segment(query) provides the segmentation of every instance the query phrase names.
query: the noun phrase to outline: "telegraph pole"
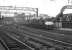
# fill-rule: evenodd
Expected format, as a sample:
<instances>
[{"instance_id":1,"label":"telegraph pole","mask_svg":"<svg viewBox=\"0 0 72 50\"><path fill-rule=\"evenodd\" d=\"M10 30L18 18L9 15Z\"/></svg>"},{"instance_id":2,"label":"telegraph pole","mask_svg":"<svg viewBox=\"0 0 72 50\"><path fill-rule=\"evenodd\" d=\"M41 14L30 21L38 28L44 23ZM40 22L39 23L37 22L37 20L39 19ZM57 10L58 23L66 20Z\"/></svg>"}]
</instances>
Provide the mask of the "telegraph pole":
<instances>
[{"instance_id":1,"label":"telegraph pole","mask_svg":"<svg viewBox=\"0 0 72 50\"><path fill-rule=\"evenodd\" d=\"M49 1L53 1L55 0L51 0Z\"/></svg>"},{"instance_id":2,"label":"telegraph pole","mask_svg":"<svg viewBox=\"0 0 72 50\"><path fill-rule=\"evenodd\" d=\"M38 8L36 8L37 11L36 12L38 18Z\"/></svg>"},{"instance_id":3,"label":"telegraph pole","mask_svg":"<svg viewBox=\"0 0 72 50\"><path fill-rule=\"evenodd\" d=\"M69 1L71 0L68 0L68 3L69 5Z\"/></svg>"}]
</instances>

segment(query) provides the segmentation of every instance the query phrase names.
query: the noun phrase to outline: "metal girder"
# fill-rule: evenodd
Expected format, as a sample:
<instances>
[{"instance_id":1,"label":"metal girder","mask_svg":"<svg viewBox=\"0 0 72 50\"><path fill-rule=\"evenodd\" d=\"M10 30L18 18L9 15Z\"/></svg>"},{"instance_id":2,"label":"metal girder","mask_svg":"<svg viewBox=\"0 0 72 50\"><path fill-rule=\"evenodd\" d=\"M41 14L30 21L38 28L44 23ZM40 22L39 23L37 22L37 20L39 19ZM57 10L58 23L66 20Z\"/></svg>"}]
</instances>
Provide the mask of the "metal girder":
<instances>
[{"instance_id":1,"label":"metal girder","mask_svg":"<svg viewBox=\"0 0 72 50\"><path fill-rule=\"evenodd\" d=\"M28 11L32 11L36 12L37 10L37 8L25 7L6 7L0 6L0 9L3 10L19 10Z\"/></svg>"},{"instance_id":2,"label":"metal girder","mask_svg":"<svg viewBox=\"0 0 72 50\"><path fill-rule=\"evenodd\" d=\"M72 5L65 5L61 10L62 13L65 9L72 9Z\"/></svg>"},{"instance_id":3,"label":"metal girder","mask_svg":"<svg viewBox=\"0 0 72 50\"><path fill-rule=\"evenodd\" d=\"M7 14L5 13L9 14L7 13L11 14L18 13L23 12L21 13L29 12L29 13L33 12L37 15L35 16L38 16L38 8L25 7L18 7L6 6L0 6L0 12L3 13Z\"/></svg>"}]
</instances>

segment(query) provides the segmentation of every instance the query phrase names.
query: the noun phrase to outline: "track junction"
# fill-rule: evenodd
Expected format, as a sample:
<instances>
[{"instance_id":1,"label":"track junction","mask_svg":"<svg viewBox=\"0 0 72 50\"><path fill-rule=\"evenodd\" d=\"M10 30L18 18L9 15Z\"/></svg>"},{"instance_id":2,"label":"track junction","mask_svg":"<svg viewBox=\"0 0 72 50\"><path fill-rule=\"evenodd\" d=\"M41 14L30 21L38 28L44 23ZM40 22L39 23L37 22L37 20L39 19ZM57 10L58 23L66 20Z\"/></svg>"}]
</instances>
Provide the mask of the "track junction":
<instances>
[{"instance_id":1,"label":"track junction","mask_svg":"<svg viewBox=\"0 0 72 50\"><path fill-rule=\"evenodd\" d=\"M43 30L35 28L29 27L25 25L13 24L9 24L11 25L2 25L0 28L1 35L0 33L1 38L4 40L4 41L9 49L11 49L11 46L13 50L16 49L14 50L18 49L17 50L25 49L26 48L28 50L43 50L41 49L45 50L46 48L46 50L50 49L59 50L65 50L66 49L71 50L72 48L72 39L71 38L72 36L70 30L68 33L68 31L54 30ZM13 43L15 47L14 49L12 45L13 45ZM21 47L22 45L22 49Z\"/></svg>"}]
</instances>

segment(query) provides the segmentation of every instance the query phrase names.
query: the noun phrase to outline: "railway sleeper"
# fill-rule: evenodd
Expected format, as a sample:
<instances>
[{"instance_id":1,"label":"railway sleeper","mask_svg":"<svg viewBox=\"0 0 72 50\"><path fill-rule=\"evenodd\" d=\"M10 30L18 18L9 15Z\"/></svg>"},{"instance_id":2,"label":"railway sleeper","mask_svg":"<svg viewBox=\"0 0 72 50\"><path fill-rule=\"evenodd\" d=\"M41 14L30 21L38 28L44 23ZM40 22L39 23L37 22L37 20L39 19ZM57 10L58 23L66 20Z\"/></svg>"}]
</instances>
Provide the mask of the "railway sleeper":
<instances>
[{"instance_id":1,"label":"railway sleeper","mask_svg":"<svg viewBox=\"0 0 72 50\"><path fill-rule=\"evenodd\" d=\"M62 47L58 48L53 46L47 45L43 43L42 43L30 38L30 39L27 40L26 43L27 44L32 47L36 49L34 50L72 50L72 48L71 47L67 47L66 49L66 47Z\"/></svg>"}]
</instances>

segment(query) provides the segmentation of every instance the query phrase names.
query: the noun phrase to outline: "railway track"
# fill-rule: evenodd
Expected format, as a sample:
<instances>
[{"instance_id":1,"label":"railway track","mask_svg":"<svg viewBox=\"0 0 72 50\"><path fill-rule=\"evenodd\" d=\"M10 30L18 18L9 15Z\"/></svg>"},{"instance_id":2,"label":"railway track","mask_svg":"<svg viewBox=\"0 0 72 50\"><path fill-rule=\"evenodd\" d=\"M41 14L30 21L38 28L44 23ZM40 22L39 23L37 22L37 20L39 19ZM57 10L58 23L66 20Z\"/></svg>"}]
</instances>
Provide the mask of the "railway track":
<instances>
[{"instance_id":1,"label":"railway track","mask_svg":"<svg viewBox=\"0 0 72 50\"><path fill-rule=\"evenodd\" d=\"M18 40L13 37L10 37L11 35L10 36L0 30L0 32L3 34L0 34L0 36L4 42L6 44L7 48L6 50L35 50L29 46L25 43L22 43L22 42ZM8 31L7 33L9 33Z\"/></svg>"},{"instance_id":2,"label":"railway track","mask_svg":"<svg viewBox=\"0 0 72 50\"><path fill-rule=\"evenodd\" d=\"M0 37L0 49L3 50L9 50L9 49L5 43L1 36Z\"/></svg>"},{"instance_id":3,"label":"railway track","mask_svg":"<svg viewBox=\"0 0 72 50\"><path fill-rule=\"evenodd\" d=\"M17 29L18 26L10 26L10 28L9 28L9 26L5 26L4 29L8 32L11 32L12 34L9 33L9 37L10 35L18 39L18 40L20 40L21 42L24 42L24 40L23 39L26 39L27 41L26 44L27 44L32 47L31 48L38 48L37 46L40 46L39 48L45 48L48 49L50 47L50 48L58 48L58 50L61 49L61 50L64 50L64 49L71 49L72 46L70 45L70 46L67 44L68 46L66 46L65 44L62 43L59 43L59 42L55 42L56 41L50 40L50 39L47 39L48 37L46 37L45 36L44 37L39 35L38 33L30 31L28 29L24 29L24 28L19 28L19 30ZM48 47L48 45L50 46ZM62 45L64 45L63 47ZM10 29L12 29L10 30ZM31 44L33 44L31 45ZM34 45L32 46L32 45ZM63 49L63 48L65 48ZM23 29L24 29L24 30ZM31 32L31 33L30 32Z\"/></svg>"},{"instance_id":4,"label":"railway track","mask_svg":"<svg viewBox=\"0 0 72 50\"><path fill-rule=\"evenodd\" d=\"M48 37L46 39L50 37L52 38L54 38L58 40L55 40L55 41L58 41L58 42L65 41L65 42L62 42L62 43L65 43L71 45L71 43L70 44L69 43L67 43L67 40L68 40L68 42L72 42L70 41L71 40L71 34L70 37L68 37L69 35L60 34L60 33L52 33L52 32L46 32L46 31L37 30L32 28L29 28L24 26L22 27L20 26L19 31L20 29L25 30L21 32L33 32L31 33L32 35L37 35L38 36L39 35L39 36L45 36L45 37ZM69 39L66 39L69 38ZM23 27L24 27L24 28ZM28 33L27 33L28 34ZM30 34L30 33L29 34ZM60 40L60 41L59 41Z\"/></svg>"}]
</instances>

